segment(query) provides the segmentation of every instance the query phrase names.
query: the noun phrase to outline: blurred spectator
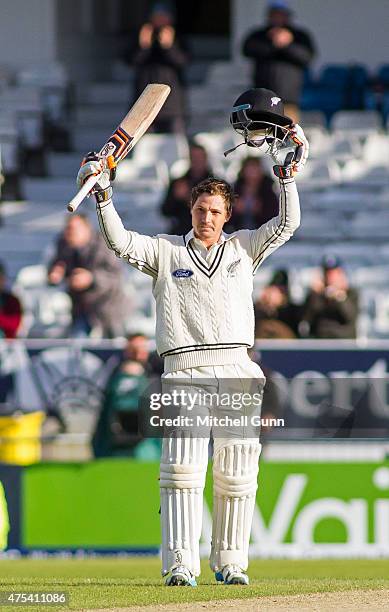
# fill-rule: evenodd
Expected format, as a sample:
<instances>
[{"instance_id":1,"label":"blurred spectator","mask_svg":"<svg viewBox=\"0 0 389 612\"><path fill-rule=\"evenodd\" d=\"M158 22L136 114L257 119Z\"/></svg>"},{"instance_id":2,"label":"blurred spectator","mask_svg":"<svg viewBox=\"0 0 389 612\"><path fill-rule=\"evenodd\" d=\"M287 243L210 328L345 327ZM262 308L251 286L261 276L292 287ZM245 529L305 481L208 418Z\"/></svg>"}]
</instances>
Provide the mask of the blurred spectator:
<instances>
[{"instance_id":1,"label":"blurred spectator","mask_svg":"<svg viewBox=\"0 0 389 612\"><path fill-rule=\"evenodd\" d=\"M283 100L285 104L285 115L291 117L296 124L299 117L298 109L303 82L304 71L313 58L315 53L314 45L311 36L304 30L295 27L291 22L292 13L286 0L279 0L274 2L270 2L267 15L267 22L265 26L250 33L243 43L243 52L245 56L254 59L254 87L266 87L276 92Z\"/></svg>"},{"instance_id":2,"label":"blurred spectator","mask_svg":"<svg viewBox=\"0 0 389 612\"><path fill-rule=\"evenodd\" d=\"M322 273L314 282L305 302L303 310L303 321L300 327L302 334L315 338L326 338L351 339L356 337L356 323L358 312L358 292L349 286L346 274L339 259L333 256L328 256L322 262Z\"/></svg>"},{"instance_id":3,"label":"blurred spectator","mask_svg":"<svg viewBox=\"0 0 389 612\"><path fill-rule=\"evenodd\" d=\"M18 298L6 289L6 273L4 264L0 261L0 337L11 338L15 338L21 323L22 317L22 310L20 302Z\"/></svg>"},{"instance_id":4,"label":"blurred spectator","mask_svg":"<svg viewBox=\"0 0 389 612\"><path fill-rule=\"evenodd\" d=\"M150 22L145 23L141 28L137 40L133 42L125 55L125 62L135 66L135 90L134 94L135 100L149 83L162 83L171 86L171 91L164 105L153 123L153 130L159 132L184 132L185 100L185 86L184 71L189 59L186 46L183 40L178 37L174 25L174 16L169 4L164 2L159 2L154 5L150 17Z\"/></svg>"},{"instance_id":5,"label":"blurred spectator","mask_svg":"<svg viewBox=\"0 0 389 612\"><path fill-rule=\"evenodd\" d=\"M141 399L146 388L159 382L160 373L163 368L161 359L154 353L150 353L150 342L142 333L134 333L128 337L122 361L112 374L107 384L104 403L97 424L92 443L95 457L118 456L133 456L144 459L159 459L160 451L160 442L152 438L147 438L143 440L138 430Z\"/></svg>"},{"instance_id":6,"label":"blurred spectator","mask_svg":"<svg viewBox=\"0 0 389 612\"><path fill-rule=\"evenodd\" d=\"M204 147L193 142L190 146L190 166L187 172L183 176L171 181L164 200L161 207L161 211L164 216L171 219L171 224L168 232L175 235L185 234L191 229L192 225L191 216L189 206L191 190L193 186L212 175L212 170L210 167L207 153Z\"/></svg>"},{"instance_id":7,"label":"blurred spectator","mask_svg":"<svg viewBox=\"0 0 389 612\"><path fill-rule=\"evenodd\" d=\"M229 224L228 229L233 231L241 229L256 229L269 220L278 214L278 198L273 190L274 184L271 178L265 174L261 160L256 157L247 157L242 163L234 189L237 196L236 202L234 204L232 218Z\"/></svg>"},{"instance_id":8,"label":"blurred spectator","mask_svg":"<svg viewBox=\"0 0 389 612\"><path fill-rule=\"evenodd\" d=\"M89 336L96 337L115 337L123 335L124 329L124 308L128 307L122 292L122 278L119 260L107 249L105 243L100 234L94 231L88 218L80 213L69 217L64 230L57 240L56 253L49 267L48 276L49 283L55 285L65 282L67 289L72 301L72 326L70 330L70 336L77 337Z\"/></svg>"},{"instance_id":9,"label":"blurred spectator","mask_svg":"<svg viewBox=\"0 0 389 612\"><path fill-rule=\"evenodd\" d=\"M278 270L273 276L269 284L263 290L255 304L255 338L280 339L292 339L298 337L298 329L301 313L301 307L291 302L289 291L289 282L287 270Z\"/></svg>"}]
</instances>

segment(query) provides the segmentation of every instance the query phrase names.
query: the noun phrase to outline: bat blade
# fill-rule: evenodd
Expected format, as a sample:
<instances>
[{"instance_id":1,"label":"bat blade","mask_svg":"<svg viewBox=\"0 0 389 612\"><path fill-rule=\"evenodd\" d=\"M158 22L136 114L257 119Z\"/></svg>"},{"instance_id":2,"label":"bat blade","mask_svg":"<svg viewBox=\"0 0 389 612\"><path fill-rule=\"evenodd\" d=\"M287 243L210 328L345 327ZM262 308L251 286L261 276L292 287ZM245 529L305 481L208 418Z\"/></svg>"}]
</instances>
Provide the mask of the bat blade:
<instances>
[{"instance_id":1,"label":"bat blade","mask_svg":"<svg viewBox=\"0 0 389 612\"><path fill-rule=\"evenodd\" d=\"M99 155L106 158L112 155L116 164L126 156L140 139L155 119L167 98L170 92L170 86L162 84L149 84L144 90L112 135L100 150ZM67 207L70 212L74 212L99 179L101 175L97 175L90 178L71 201Z\"/></svg>"}]
</instances>

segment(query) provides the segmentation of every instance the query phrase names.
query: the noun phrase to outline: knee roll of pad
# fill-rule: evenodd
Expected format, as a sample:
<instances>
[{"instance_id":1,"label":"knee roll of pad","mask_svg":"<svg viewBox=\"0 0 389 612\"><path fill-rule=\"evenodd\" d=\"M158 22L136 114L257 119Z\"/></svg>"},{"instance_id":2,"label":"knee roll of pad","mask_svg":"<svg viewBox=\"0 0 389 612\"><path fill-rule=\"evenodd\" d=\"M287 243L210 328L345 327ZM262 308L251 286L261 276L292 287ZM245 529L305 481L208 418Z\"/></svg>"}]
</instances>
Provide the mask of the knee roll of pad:
<instances>
[{"instance_id":1,"label":"knee roll of pad","mask_svg":"<svg viewBox=\"0 0 389 612\"><path fill-rule=\"evenodd\" d=\"M203 487L205 480L204 465L191 465L169 464L161 463L160 470L160 488L194 489Z\"/></svg>"},{"instance_id":2,"label":"knee roll of pad","mask_svg":"<svg viewBox=\"0 0 389 612\"><path fill-rule=\"evenodd\" d=\"M214 480L214 488L215 494L230 497L241 497L255 494L257 486L257 482L258 464L261 447L260 443L249 443L224 446L218 450L214 458L213 472Z\"/></svg>"}]
</instances>

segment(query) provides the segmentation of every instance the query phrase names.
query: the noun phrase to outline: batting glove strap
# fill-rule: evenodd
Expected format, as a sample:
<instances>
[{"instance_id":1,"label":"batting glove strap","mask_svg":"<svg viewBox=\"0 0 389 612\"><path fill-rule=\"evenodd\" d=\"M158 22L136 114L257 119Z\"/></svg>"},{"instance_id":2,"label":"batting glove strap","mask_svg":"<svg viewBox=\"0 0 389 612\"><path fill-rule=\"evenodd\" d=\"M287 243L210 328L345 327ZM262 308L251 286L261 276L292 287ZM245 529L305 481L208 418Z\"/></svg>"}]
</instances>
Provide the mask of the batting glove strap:
<instances>
[{"instance_id":1,"label":"batting glove strap","mask_svg":"<svg viewBox=\"0 0 389 612\"><path fill-rule=\"evenodd\" d=\"M292 165L284 166L276 165L274 166L273 167L273 171L276 177L283 179L293 178L295 173Z\"/></svg>"},{"instance_id":2,"label":"batting glove strap","mask_svg":"<svg viewBox=\"0 0 389 612\"><path fill-rule=\"evenodd\" d=\"M113 190L111 186L107 188L102 190L96 190L94 194L95 196L96 201L98 204L106 202L111 199L112 199Z\"/></svg>"}]
</instances>

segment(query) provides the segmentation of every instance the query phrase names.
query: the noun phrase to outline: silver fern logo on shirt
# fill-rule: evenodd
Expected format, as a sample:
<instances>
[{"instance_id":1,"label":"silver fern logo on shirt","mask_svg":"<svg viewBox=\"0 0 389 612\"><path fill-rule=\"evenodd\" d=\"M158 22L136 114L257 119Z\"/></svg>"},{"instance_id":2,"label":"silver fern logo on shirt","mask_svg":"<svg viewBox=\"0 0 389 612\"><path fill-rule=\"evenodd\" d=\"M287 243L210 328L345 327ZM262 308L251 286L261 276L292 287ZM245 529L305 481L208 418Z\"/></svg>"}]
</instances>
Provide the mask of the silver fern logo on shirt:
<instances>
[{"instance_id":1,"label":"silver fern logo on shirt","mask_svg":"<svg viewBox=\"0 0 389 612\"><path fill-rule=\"evenodd\" d=\"M188 278L192 276L194 272L192 270L188 269L178 269L172 272L172 276L176 278Z\"/></svg>"},{"instance_id":2,"label":"silver fern logo on shirt","mask_svg":"<svg viewBox=\"0 0 389 612\"><path fill-rule=\"evenodd\" d=\"M241 259L240 259L233 262L227 266L227 270L228 276L232 277L236 276L237 269L241 261Z\"/></svg>"}]
</instances>

